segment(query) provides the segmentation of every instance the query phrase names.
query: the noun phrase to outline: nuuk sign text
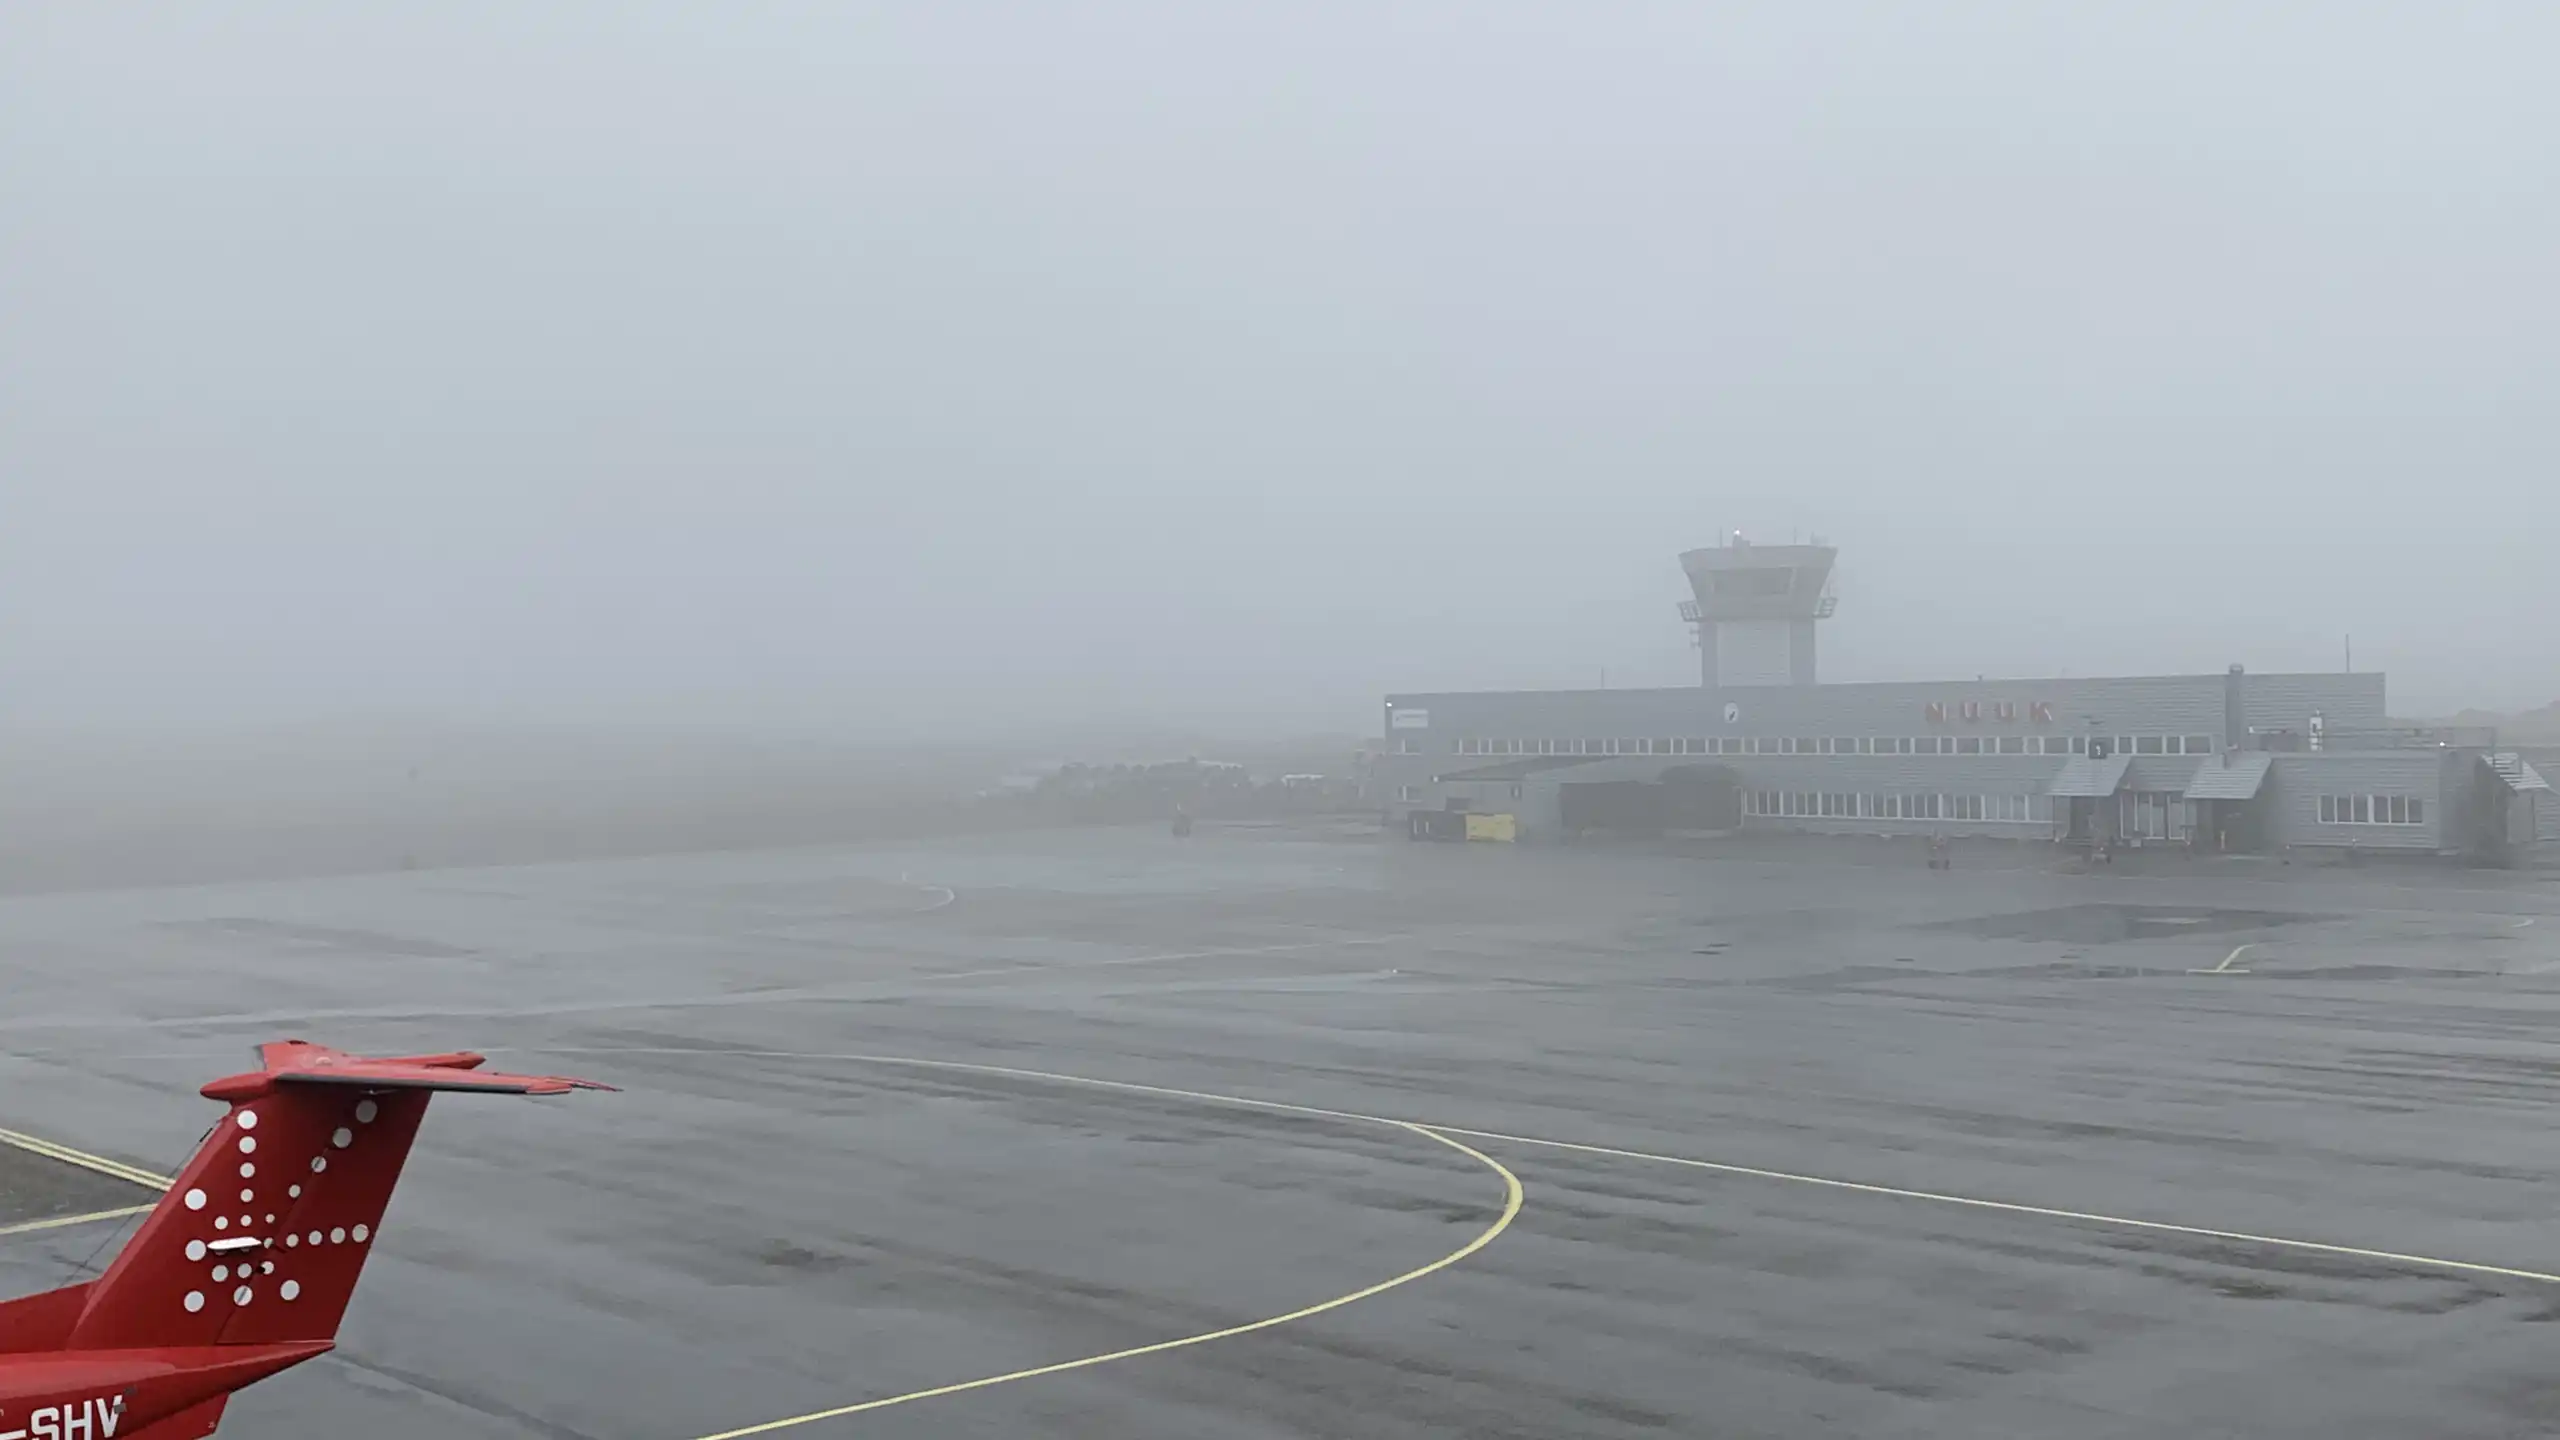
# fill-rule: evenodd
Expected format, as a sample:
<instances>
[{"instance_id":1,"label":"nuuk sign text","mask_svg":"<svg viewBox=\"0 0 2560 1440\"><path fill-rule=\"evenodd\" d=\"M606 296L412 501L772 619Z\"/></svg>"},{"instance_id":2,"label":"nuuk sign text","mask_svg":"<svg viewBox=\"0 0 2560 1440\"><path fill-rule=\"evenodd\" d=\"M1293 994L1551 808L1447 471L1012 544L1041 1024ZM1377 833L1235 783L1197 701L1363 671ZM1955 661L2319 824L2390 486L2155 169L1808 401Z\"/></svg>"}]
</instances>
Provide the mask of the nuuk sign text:
<instances>
[{"instance_id":1,"label":"nuuk sign text","mask_svg":"<svg viewBox=\"0 0 2560 1440\"><path fill-rule=\"evenodd\" d=\"M2048 725L2056 722L2052 702L2001 700L1991 701L1965 700L1954 702L1927 702L1925 712L1928 723L1942 725L1957 723L1976 724L1988 721L1999 723L2017 723L2023 719L2026 723Z\"/></svg>"}]
</instances>

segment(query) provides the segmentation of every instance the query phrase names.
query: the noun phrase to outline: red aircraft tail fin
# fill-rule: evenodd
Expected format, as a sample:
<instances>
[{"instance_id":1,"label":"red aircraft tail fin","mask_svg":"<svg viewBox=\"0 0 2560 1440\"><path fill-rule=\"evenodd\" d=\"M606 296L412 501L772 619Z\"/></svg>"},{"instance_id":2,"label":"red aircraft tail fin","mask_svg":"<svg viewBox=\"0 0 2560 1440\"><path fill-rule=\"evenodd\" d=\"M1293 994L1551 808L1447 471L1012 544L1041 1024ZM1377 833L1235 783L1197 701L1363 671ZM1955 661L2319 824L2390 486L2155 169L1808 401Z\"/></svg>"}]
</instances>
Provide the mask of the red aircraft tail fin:
<instances>
[{"instance_id":1,"label":"red aircraft tail fin","mask_svg":"<svg viewBox=\"0 0 2560 1440\"><path fill-rule=\"evenodd\" d=\"M201 1092L232 1107L88 1295L64 1345L72 1349L326 1341L335 1336L432 1094L440 1089L542 1095L608 1087L569 1078L480 1072L483 1056L460 1054L371 1059L290 1040L261 1047L262 1070L211 1082Z\"/></svg>"}]
</instances>

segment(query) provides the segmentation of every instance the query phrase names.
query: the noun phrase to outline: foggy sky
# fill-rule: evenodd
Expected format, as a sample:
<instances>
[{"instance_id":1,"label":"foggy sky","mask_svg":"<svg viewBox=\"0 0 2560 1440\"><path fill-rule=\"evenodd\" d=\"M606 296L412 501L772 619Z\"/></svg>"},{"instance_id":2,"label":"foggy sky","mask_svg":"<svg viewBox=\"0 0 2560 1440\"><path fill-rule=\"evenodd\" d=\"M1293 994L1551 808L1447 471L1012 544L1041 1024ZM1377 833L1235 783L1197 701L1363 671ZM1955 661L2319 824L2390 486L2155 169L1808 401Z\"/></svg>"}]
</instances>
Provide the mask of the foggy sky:
<instances>
[{"instance_id":1,"label":"foggy sky","mask_svg":"<svg viewBox=\"0 0 2560 1440\"><path fill-rule=\"evenodd\" d=\"M1676 553L1727 531L1824 533L1844 550L1825 679L2330 667L2387 668L2400 714L2560 699L2555 142L2560 11L2547 5L1606 3L897 5L435 3L13 8L0 16L0 705L21 721L142 727L376 713L822 725L870 735L988 735L1091 719L1369 728L1384 690L1691 683Z\"/></svg>"}]
</instances>

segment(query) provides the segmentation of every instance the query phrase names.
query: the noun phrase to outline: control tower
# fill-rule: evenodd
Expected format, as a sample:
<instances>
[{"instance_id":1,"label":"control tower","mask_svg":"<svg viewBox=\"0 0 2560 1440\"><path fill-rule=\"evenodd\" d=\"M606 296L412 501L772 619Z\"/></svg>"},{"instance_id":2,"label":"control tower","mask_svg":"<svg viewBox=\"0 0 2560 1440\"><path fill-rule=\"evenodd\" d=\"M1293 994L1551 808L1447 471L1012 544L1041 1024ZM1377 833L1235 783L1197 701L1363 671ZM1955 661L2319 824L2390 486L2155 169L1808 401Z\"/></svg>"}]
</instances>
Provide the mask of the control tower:
<instances>
[{"instance_id":1,"label":"control tower","mask_svg":"<svg viewBox=\"0 0 2560 1440\"><path fill-rule=\"evenodd\" d=\"M1837 551L1818 536L1809 544L1761 545L1750 543L1737 532L1718 546L1684 552L1680 558L1696 599L1680 603L1681 617L1693 627L1701 658L1702 683L1710 689L1733 686L1806 685L1816 684L1816 623L1833 615L1836 605L1832 577Z\"/></svg>"}]
</instances>

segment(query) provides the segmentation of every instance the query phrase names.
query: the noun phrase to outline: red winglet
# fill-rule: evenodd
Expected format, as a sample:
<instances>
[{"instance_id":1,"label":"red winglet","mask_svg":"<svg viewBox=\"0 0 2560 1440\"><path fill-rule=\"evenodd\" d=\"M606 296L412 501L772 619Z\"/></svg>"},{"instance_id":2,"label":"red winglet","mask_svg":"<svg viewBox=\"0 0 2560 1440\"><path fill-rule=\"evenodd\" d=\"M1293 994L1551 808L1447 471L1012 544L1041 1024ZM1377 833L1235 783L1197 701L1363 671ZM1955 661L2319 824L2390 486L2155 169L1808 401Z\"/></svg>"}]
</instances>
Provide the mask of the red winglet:
<instances>
[{"instance_id":1,"label":"red winglet","mask_svg":"<svg viewBox=\"0 0 2560 1440\"><path fill-rule=\"evenodd\" d=\"M468 1052L381 1058L365 1057L295 1039L260 1046L261 1070L222 1078L204 1085L200 1092L208 1098L237 1103L270 1093L279 1085L307 1084L352 1086L378 1090L415 1089L542 1095L562 1094L576 1089L611 1090L615 1087L572 1077L519 1075L479 1070L486 1057Z\"/></svg>"}]
</instances>

